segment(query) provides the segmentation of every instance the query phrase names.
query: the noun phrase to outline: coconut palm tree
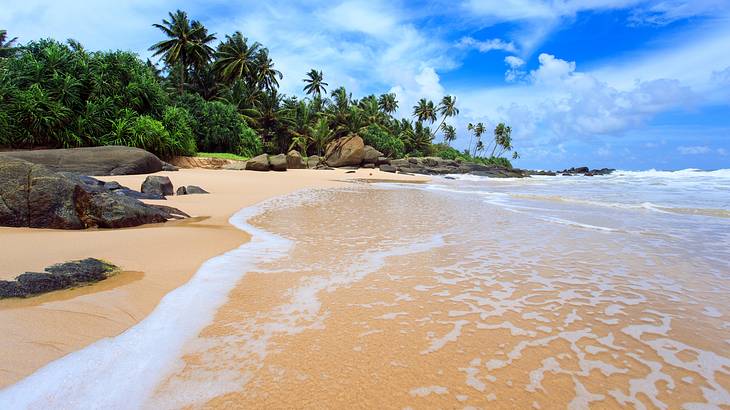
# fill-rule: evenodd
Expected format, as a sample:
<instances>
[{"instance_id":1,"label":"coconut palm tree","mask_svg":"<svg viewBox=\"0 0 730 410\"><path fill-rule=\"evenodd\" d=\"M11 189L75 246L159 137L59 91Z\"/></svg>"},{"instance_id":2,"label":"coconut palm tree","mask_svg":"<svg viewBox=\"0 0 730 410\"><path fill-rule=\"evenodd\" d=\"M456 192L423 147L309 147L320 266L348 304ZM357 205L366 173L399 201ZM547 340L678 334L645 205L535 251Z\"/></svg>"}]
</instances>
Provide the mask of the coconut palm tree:
<instances>
[{"instance_id":1,"label":"coconut palm tree","mask_svg":"<svg viewBox=\"0 0 730 410\"><path fill-rule=\"evenodd\" d=\"M8 40L7 37L7 30L0 30L0 58L9 56L12 52L14 47L14 43L17 42L17 37L12 38Z\"/></svg>"},{"instance_id":2,"label":"coconut palm tree","mask_svg":"<svg viewBox=\"0 0 730 410\"><path fill-rule=\"evenodd\" d=\"M436 109L433 102L422 97L418 102L413 108L413 116L417 118L420 122L428 121L429 123L433 123L437 120Z\"/></svg>"},{"instance_id":3,"label":"coconut palm tree","mask_svg":"<svg viewBox=\"0 0 730 410\"><path fill-rule=\"evenodd\" d=\"M395 93L386 93L388 94L383 94L379 97L378 101L378 105L381 110L388 115L392 115L398 108L398 102Z\"/></svg>"},{"instance_id":4,"label":"coconut palm tree","mask_svg":"<svg viewBox=\"0 0 730 410\"><path fill-rule=\"evenodd\" d=\"M511 142L511 127L507 126L503 123L499 123L495 128L494 133L494 138L495 144L492 150L491 156L493 157L497 148L501 146L498 156L502 154L504 151L508 151L512 149Z\"/></svg>"},{"instance_id":5,"label":"coconut palm tree","mask_svg":"<svg viewBox=\"0 0 730 410\"><path fill-rule=\"evenodd\" d=\"M213 69L220 79L230 85L239 79L253 76L255 67L254 60L261 46L257 41L249 46L247 38L243 36L241 32L237 31L232 35L226 35L226 40L219 45L215 54L216 60L213 65Z\"/></svg>"},{"instance_id":6,"label":"coconut palm tree","mask_svg":"<svg viewBox=\"0 0 730 410\"><path fill-rule=\"evenodd\" d=\"M476 124L468 123L467 129L472 132L476 138L477 144L475 147L475 152L472 154L471 145L471 136L468 148L468 154L472 155L476 155L476 148L481 142L481 137L485 131L484 123L480 122ZM483 144L482 145L483 148Z\"/></svg>"},{"instance_id":7,"label":"coconut palm tree","mask_svg":"<svg viewBox=\"0 0 730 410\"><path fill-rule=\"evenodd\" d=\"M192 66L199 67L210 61L214 50L208 44L214 40L215 36L207 33L207 29L199 22L190 20L186 12L178 10L174 13L169 12L170 20L163 19L161 24L152 24L161 31L169 38L153 45L149 50L154 52L153 56L161 56L169 67L179 67L179 94L183 93L187 70Z\"/></svg>"},{"instance_id":8,"label":"coconut palm tree","mask_svg":"<svg viewBox=\"0 0 730 410\"><path fill-rule=\"evenodd\" d=\"M323 75L322 71L318 71L312 68L306 75L308 77L303 80L306 84L307 83L304 87L304 91L309 95L313 95L316 97L321 97L322 93L326 93L326 88L329 84L323 81Z\"/></svg>"},{"instance_id":9,"label":"coconut palm tree","mask_svg":"<svg viewBox=\"0 0 730 410\"><path fill-rule=\"evenodd\" d=\"M448 145L456 139L456 128L451 125L445 125L444 127L443 125L444 140L446 143Z\"/></svg>"},{"instance_id":10,"label":"coconut palm tree","mask_svg":"<svg viewBox=\"0 0 730 410\"><path fill-rule=\"evenodd\" d=\"M512 155L512 159L516 159L515 160L520 158L521 157L519 153L516 151L514 151Z\"/></svg>"},{"instance_id":11,"label":"coconut palm tree","mask_svg":"<svg viewBox=\"0 0 730 410\"><path fill-rule=\"evenodd\" d=\"M314 125L310 130L312 144L313 144L316 150L318 155L322 156L327 145L334 137L335 133L329 126L329 122L325 117L320 117Z\"/></svg>"},{"instance_id":12,"label":"coconut palm tree","mask_svg":"<svg viewBox=\"0 0 730 410\"><path fill-rule=\"evenodd\" d=\"M262 48L257 54L254 63L256 75L256 82L263 90L271 91L279 88L279 80L283 79L283 74L278 70L274 68L274 64L268 53L268 49Z\"/></svg>"},{"instance_id":13,"label":"coconut palm tree","mask_svg":"<svg viewBox=\"0 0 730 410\"><path fill-rule=\"evenodd\" d=\"M459 110L456 106L456 97L452 96L444 96L439 104L437 108L438 112L443 116L438 128L440 129L443 127L444 123L447 118L455 116L459 114Z\"/></svg>"}]
</instances>

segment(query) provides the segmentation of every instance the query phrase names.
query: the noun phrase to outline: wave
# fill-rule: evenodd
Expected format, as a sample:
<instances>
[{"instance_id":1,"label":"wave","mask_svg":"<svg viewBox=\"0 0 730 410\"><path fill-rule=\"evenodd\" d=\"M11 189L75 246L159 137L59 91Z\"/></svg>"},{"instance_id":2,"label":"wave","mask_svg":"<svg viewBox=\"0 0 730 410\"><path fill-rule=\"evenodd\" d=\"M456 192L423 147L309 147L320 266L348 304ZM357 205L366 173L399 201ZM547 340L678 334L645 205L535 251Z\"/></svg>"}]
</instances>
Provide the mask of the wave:
<instances>
[{"instance_id":1,"label":"wave","mask_svg":"<svg viewBox=\"0 0 730 410\"><path fill-rule=\"evenodd\" d=\"M216 311L224 303L229 292L246 272L254 270L256 266L285 256L292 245L291 241L250 225L248 220L270 209L296 205L317 199L312 189L265 201L252 207L244 208L228 221L237 228L251 234L251 240L234 250L213 258L204 263L189 282L167 294L148 317L118 336L101 340L50 363L21 381L0 391L0 408L97 408L120 409L141 407L161 379L176 366L185 342L196 336L213 318Z\"/></svg>"}]
</instances>

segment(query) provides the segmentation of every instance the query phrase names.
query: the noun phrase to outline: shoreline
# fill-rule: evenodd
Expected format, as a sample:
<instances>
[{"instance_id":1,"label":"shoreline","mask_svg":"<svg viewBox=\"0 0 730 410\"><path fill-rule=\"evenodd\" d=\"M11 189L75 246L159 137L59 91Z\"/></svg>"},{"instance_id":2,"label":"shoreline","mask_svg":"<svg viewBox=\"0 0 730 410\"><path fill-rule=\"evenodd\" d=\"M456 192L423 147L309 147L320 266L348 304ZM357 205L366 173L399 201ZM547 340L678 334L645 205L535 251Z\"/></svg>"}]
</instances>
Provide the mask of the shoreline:
<instances>
[{"instance_id":1,"label":"shoreline","mask_svg":"<svg viewBox=\"0 0 730 410\"><path fill-rule=\"evenodd\" d=\"M0 278L8 279L26 271L41 270L50 264L88 257L104 259L121 267L123 272L114 277L90 286L56 292L27 299L11 299L0 301L0 325L6 330L0 340L0 388L13 384L50 362L101 339L118 335L141 321L153 311L165 295L189 281L205 261L234 249L249 241L250 235L234 227L229 221L236 212L265 200L308 188L332 188L355 182L427 182L428 178L400 175L364 169L348 174L346 170L321 171L301 170L262 173L254 172L194 169L159 173L170 177L175 185L198 185L212 193L208 195L171 196L168 200L155 202L177 207L192 215L192 219L161 224L114 230L59 231L22 228L0 228L0 246L6 254ZM138 186L147 175L99 177L105 181L117 181L132 188Z\"/></svg>"}]
</instances>

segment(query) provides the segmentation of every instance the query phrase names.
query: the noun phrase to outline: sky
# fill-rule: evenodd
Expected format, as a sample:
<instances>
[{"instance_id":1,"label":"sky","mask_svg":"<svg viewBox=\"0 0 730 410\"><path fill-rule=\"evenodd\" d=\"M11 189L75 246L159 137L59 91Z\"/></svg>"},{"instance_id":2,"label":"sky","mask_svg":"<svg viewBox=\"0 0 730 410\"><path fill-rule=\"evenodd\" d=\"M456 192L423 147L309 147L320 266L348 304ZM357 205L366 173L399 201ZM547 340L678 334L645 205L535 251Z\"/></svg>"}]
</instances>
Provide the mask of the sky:
<instances>
[{"instance_id":1,"label":"sky","mask_svg":"<svg viewBox=\"0 0 730 410\"><path fill-rule=\"evenodd\" d=\"M513 129L513 144L521 156L516 166L539 169L560 169L573 166L607 167L636 170L647 169L730 168L730 0L457 0L445 1L355 0L265 1L227 0L187 1L25 0L18 2L1 0L0 27L23 42L46 37L78 40L89 50L130 50L147 59L149 46L163 38L153 25L178 8L187 11L192 18L202 22L219 38L237 31L267 47L278 69L283 72L282 92L303 96L304 74L312 68L322 70L331 90L342 84L357 98L373 93L396 92L400 106L397 116L410 117L417 99L424 97L439 101L443 95L455 96L461 114L447 121L458 129L455 147L463 150L469 143L468 123L483 122L490 130L503 121Z\"/></svg>"}]
</instances>

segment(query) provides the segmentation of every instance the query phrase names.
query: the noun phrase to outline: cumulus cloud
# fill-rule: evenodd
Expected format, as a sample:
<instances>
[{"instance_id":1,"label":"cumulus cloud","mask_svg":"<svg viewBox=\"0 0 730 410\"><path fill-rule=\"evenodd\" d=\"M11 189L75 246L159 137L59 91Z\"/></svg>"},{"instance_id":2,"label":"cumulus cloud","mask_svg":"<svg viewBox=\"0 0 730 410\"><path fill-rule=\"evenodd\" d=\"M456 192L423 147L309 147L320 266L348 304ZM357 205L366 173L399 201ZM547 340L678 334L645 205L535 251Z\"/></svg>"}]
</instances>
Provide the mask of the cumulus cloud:
<instances>
[{"instance_id":1,"label":"cumulus cloud","mask_svg":"<svg viewBox=\"0 0 730 410\"><path fill-rule=\"evenodd\" d=\"M472 48L482 52L487 52L495 50L500 50L513 53L517 51L515 47L514 43L505 41L497 38L483 41L476 40L472 37L464 37L457 43L457 47L462 48Z\"/></svg>"},{"instance_id":2,"label":"cumulus cloud","mask_svg":"<svg viewBox=\"0 0 730 410\"><path fill-rule=\"evenodd\" d=\"M508 82L514 82L519 80L525 76L525 72L521 68L527 63L522 59L515 56L507 56L504 60L508 67L508 69L505 73L505 80Z\"/></svg>"}]
</instances>

